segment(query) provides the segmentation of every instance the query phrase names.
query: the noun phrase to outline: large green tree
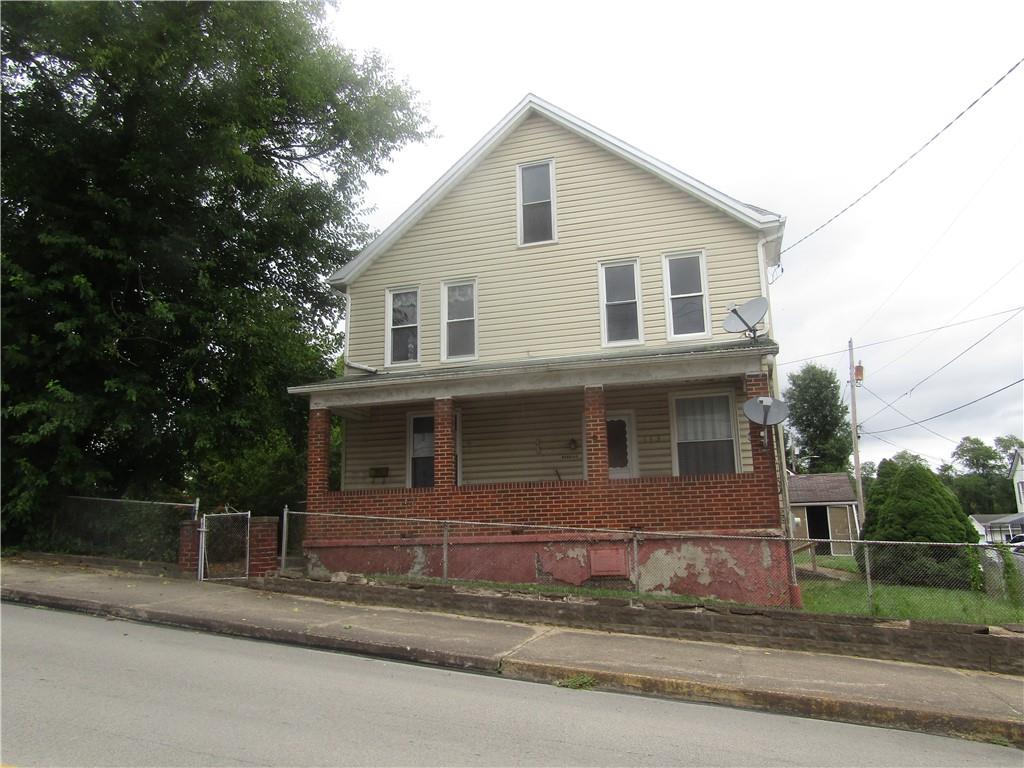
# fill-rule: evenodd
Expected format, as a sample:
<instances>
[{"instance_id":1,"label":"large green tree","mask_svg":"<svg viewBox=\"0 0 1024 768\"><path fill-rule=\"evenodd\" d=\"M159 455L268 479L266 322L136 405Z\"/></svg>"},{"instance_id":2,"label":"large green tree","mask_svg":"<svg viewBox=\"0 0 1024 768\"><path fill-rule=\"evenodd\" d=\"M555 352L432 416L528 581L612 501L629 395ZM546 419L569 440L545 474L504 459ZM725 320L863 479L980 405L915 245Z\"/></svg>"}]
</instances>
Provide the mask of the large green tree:
<instances>
[{"instance_id":1,"label":"large green tree","mask_svg":"<svg viewBox=\"0 0 1024 768\"><path fill-rule=\"evenodd\" d=\"M300 494L304 403L285 394L285 386L328 375L340 340L336 330L342 306L322 280L364 243L367 233L358 218L363 180L403 144L422 138L424 120L411 92L375 56L359 59L332 43L325 31L319 2L281 3L5 3L2 21L3 90L2 127L3 518L5 526L25 519L60 493L205 493L213 501L277 504L273 493Z\"/></svg>"},{"instance_id":2,"label":"large green tree","mask_svg":"<svg viewBox=\"0 0 1024 768\"><path fill-rule=\"evenodd\" d=\"M1021 440L1012 435L1004 435L995 439L995 448L977 437L969 436L963 437L951 454L951 463L943 464L939 469L940 478L956 495L962 507L969 515L982 514L1011 514L1016 510L1012 483L1008 475L1009 459Z\"/></svg>"},{"instance_id":3,"label":"large green tree","mask_svg":"<svg viewBox=\"0 0 1024 768\"><path fill-rule=\"evenodd\" d=\"M789 425L794 434L794 442L800 454L803 471L810 473L840 472L848 470L852 451L851 430L847 406L842 402L839 380L832 370L811 363L804 366L797 372L789 375L785 398L789 406Z\"/></svg>"}]
</instances>

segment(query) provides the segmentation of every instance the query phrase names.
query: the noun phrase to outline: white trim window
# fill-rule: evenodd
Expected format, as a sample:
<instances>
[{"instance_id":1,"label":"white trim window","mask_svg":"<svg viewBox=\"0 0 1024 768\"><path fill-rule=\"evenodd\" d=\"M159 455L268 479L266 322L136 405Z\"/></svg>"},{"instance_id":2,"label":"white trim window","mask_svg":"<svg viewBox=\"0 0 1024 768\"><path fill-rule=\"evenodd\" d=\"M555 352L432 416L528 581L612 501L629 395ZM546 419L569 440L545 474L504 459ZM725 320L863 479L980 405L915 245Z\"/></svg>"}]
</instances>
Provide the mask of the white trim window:
<instances>
[{"instance_id":1,"label":"white trim window","mask_svg":"<svg viewBox=\"0 0 1024 768\"><path fill-rule=\"evenodd\" d=\"M703 252L668 254L664 261L664 276L667 334L669 339L684 339L709 335L709 326L707 292L706 262Z\"/></svg>"},{"instance_id":2,"label":"white trim window","mask_svg":"<svg viewBox=\"0 0 1024 768\"><path fill-rule=\"evenodd\" d=\"M419 288L407 288L405 289L388 289L387 296L386 322L387 328L386 365L414 364L419 362Z\"/></svg>"},{"instance_id":3,"label":"white trim window","mask_svg":"<svg viewBox=\"0 0 1024 768\"><path fill-rule=\"evenodd\" d=\"M676 475L731 474L737 472L738 465L734 402L731 394L715 394L703 396L673 396L672 403L673 468Z\"/></svg>"},{"instance_id":4,"label":"white trim window","mask_svg":"<svg viewBox=\"0 0 1024 768\"><path fill-rule=\"evenodd\" d=\"M475 280L445 281L441 286L441 303L442 325L441 332L442 360L469 360L477 358L477 284Z\"/></svg>"},{"instance_id":5,"label":"white trim window","mask_svg":"<svg viewBox=\"0 0 1024 768\"><path fill-rule=\"evenodd\" d=\"M607 346L641 343L643 339L642 330L642 315L639 288L638 263L636 259L626 262L600 263L600 295L601 299L602 345Z\"/></svg>"},{"instance_id":6,"label":"white trim window","mask_svg":"<svg viewBox=\"0 0 1024 768\"><path fill-rule=\"evenodd\" d=\"M557 240L555 191L554 178L555 172L554 159L540 162L521 165L517 167L517 210L519 245L527 245L553 242Z\"/></svg>"}]
</instances>

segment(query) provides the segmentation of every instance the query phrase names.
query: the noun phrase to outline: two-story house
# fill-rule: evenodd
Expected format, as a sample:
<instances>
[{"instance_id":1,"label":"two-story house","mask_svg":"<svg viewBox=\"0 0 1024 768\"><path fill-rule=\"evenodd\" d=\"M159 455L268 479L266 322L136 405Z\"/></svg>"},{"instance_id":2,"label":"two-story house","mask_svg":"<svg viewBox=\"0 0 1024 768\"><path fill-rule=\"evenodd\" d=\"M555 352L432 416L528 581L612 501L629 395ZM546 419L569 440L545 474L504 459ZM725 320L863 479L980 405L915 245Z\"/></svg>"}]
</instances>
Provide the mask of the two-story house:
<instances>
[{"instance_id":1,"label":"two-story house","mask_svg":"<svg viewBox=\"0 0 1024 768\"><path fill-rule=\"evenodd\" d=\"M556 536L519 526L534 524L647 531L637 557L666 557L665 577L644 587L771 604L790 604L787 551L782 542L712 540L657 546L655 531L685 531L780 536L784 529L776 444L743 416L742 405L750 397L773 394L775 344L768 315L756 340L722 330L730 307L767 294L766 268L778 263L785 218L738 201L660 162L543 100L529 95L367 248L329 279L348 298L346 376L289 389L310 401L308 512L508 523L508 529L462 530L479 561L474 576L505 581L551 577L534 564ZM364 524L314 515L308 521L303 548L330 570L363 570L436 536L437 528ZM331 456L330 429L332 418L344 418L345 449ZM330 462L340 462L340 484L329 488Z\"/></svg>"}]
</instances>

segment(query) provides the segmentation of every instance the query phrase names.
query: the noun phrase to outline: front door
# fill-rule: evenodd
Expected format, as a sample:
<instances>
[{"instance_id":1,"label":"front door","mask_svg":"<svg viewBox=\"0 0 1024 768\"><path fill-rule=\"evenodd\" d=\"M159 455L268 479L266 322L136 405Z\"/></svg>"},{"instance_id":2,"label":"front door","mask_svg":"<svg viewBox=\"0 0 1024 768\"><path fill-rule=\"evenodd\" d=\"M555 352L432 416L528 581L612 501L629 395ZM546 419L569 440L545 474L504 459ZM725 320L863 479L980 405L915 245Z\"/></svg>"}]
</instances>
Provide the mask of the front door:
<instances>
[{"instance_id":1,"label":"front door","mask_svg":"<svg viewBox=\"0 0 1024 768\"><path fill-rule=\"evenodd\" d=\"M612 412L608 414L606 423L608 447L609 477L614 479L637 477L637 468L635 428L633 414L629 412Z\"/></svg>"}]
</instances>

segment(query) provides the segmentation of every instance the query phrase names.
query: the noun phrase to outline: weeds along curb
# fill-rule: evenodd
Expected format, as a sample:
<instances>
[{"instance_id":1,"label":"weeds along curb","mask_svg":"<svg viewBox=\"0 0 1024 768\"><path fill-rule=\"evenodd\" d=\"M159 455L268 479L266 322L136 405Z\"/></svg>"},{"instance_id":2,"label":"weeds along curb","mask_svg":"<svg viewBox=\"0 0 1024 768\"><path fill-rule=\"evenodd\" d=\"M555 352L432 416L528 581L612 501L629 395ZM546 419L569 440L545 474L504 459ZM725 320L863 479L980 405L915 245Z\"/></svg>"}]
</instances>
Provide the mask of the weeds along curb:
<instances>
[{"instance_id":1,"label":"weeds along curb","mask_svg":"<svg viewBox=\"0 0 1024 768\"><path fill-rule=\"evenodd\" d=\"M587 690L595 689L631 693L640 693L675 699L826 720L919 732L1024 748L1024 722L958 715L877 704L782 692L744 689L675 678L660 678L649 676L539 663L508 658L502 664L502 674L512 678ZM586 680L588 685L567 685L566 681Z\"/></svg>"}]
</instances>

